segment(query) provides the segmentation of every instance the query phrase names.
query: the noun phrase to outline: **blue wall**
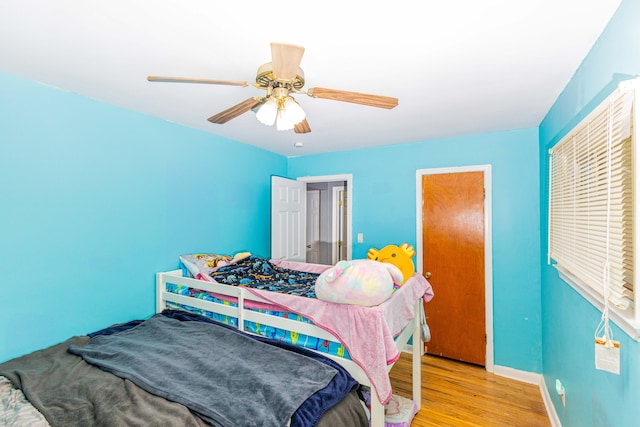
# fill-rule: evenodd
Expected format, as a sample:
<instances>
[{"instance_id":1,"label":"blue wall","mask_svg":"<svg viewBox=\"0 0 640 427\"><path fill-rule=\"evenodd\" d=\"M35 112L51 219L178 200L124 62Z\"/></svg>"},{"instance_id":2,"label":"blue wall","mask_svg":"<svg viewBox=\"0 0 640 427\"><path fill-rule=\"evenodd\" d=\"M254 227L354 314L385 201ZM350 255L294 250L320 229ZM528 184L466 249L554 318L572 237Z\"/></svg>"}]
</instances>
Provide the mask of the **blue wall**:
<instances>
[{"instance_id":1,"label":"blue wall","mask_svg":"<svg viewBox=\"0 0 640 427\"><path fill-rule=\"evenodd\" d=\"M0 296L0 361L115 323L148 316L154 312L154 272L177 268L178 254L194 251L249 251L267 255L270 250L270 174L286 174L287 158L278 155L173 124L5 74L0 73Z\"/></svg>"},{"instance_id":2,"label":"blue wall","mask_svg":"<svg viewBox=\"0 0 640 427\"><path fill-rule=\"evenodd\" d=\"M353 174L353 233L364 233L364 244L354 243L353 258L363 258L370 247L382 247L391 243L399 244L405 242L416 245L416 173L418 169L490 164L492 168L493 223L494 364L532 372L542 372L541 348L539 242L540 205L539 196L538 129L522 130L375 148L291 158L289 162L289 177L345 174Z\"/></svg>"},{"instance_id":3,"label":"blue wall","mask_svg":"<svg viewBox=\"0 0 640 427\"><path fill-rule=\"evenodd\" d=\"M640 3L636 0L623 0L617 12L578 70L540 125L541 203L541 257L544 379L563 427L604 426L637 426L640 420L640 345L615 326L614 337L621 341L621 372L619 376L594 369L594 333L602 314L559 278L554 268L547 265L547 239L548 161L547 150L552 146L597 105L615 88L618 81L640 73ZM565 384L567 405L563 407L555 391L555 379L559 379Z\"/></svg>"}]
</instances>

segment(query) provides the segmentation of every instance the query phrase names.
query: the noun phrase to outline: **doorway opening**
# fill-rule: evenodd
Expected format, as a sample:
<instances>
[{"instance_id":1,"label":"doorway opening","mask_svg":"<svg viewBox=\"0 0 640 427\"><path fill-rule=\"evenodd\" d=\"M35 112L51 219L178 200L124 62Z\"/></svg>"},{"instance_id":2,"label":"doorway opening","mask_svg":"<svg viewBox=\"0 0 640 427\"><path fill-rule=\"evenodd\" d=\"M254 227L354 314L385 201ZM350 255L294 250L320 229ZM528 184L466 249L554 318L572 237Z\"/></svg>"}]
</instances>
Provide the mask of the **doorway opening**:
<instances>
[{"instance_id":1,"label":"doorway opening","mask_svg":"<svg viewBox=\"0 0 640 427\"><path fill-rule=\"evenodd\" d=\"M306 206L306 262L329 265L334 265L341 260L348 260L352 258L351 206L352 194L351 187L352 175L332 175L330 176L302 177L297 180L305 182L307 199Z\"/></svg>"}]
</instances>

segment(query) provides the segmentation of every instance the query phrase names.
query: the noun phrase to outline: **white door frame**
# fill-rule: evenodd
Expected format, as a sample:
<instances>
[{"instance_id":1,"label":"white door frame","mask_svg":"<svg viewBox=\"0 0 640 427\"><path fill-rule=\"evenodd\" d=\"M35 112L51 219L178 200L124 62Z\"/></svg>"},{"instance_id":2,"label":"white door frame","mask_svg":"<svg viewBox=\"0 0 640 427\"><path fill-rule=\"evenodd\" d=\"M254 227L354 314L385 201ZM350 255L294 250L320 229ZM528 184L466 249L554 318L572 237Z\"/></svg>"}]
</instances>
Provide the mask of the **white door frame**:
<instances>
[{"instance_id":1,"label":"white door frame","mask_svg":"<svg viewBox=\"0 0 640 427\"><path fill-rule=\"evenodd\" d=\"M311 176L299 177L298 180L306 183L329 182L345 182L345 186L349 199L352 202L347 204L347 221L346 225L347 231L347 259L352 260L353 241L352 243L352 225L353 187L352 182L353 178L352 174L340 174L339 175Z\"/></svg>"},{"instance_id":2,"label":"white door frame","mask_svg":"<svg viewBox=\"0 0 640 427\"><path fill-rule=\"evenodd\" d=\"M485 314L486 348L485 368L489 372L494 372L493 316L492 247L492 188L491 165L478 165L474 166L421 169L417 170L416 175L416 236L417 270L420 274L424 274L423 267L422 208L422 175L439 174L473 172L483 172L485 193L484 208L484 236L485 282Z\"/></svg>"},{"instance_id":3,"label":"white door frame","mask_svg":"<svg viewBox=\"0 0 640 427\"><path fill-rule=\"evenodd\" d=\"M338 245L339 241L342 240L342 236L345 228L337 226L342 222L342 217L341 213L342 209L339 204L340 199L339 196L340 192L346 192L345 187L336 186L332 188L332 230L331 234L332 238L331 246L332 252L331 250L332 263L336 264L340 255L340 249Z\"/></svg>"},{"instance_id":4,"label":"white door frame","mask_svg":"<svg viewBox=\"0 0 640 427\"><path fill-rule=\"evenodd\" d=\"M320 252L319 248L321 240L320 231L320 221L317 222L317 228L315 231L317 234L315 241L311 238L310 233L311 228L310 225L315 217L320 218L320 212L319 208L320 204L320 190L308 190L307 188L306 193L307 206L306 215L307 216L306 223L306 262L312 262L319 263L320 259ZM315 210L312 205L310 208L310 203L313 199L317 199L316 209ZM315 261L310 261L310 253L315 253L316 257ZM315 247L311 246L315 242Z\"/></svg>"}]
</instances>

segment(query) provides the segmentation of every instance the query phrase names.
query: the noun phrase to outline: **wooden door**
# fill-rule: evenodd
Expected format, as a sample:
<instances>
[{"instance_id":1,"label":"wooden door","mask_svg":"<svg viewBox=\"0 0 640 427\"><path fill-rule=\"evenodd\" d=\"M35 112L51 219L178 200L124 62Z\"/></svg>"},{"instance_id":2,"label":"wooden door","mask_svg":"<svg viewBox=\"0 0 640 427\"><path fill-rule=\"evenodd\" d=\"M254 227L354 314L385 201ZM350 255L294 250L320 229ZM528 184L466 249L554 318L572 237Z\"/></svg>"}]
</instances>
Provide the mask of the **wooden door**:
<instances>
[{"instance_id":1,"label":"wooden door","mask_svg":"<svg viewBox=\"0 0 640 427\"><path fill-rule=\"evenodd\" d=\"M463 172L426 175L422 176L422 213L423 271L431 273L429 280L436 296L425 306L427 321L431 330L432 340L426 344L427 353L485 366L486 350L484 239L484 172Z\"/></svg>"}]
</instances>

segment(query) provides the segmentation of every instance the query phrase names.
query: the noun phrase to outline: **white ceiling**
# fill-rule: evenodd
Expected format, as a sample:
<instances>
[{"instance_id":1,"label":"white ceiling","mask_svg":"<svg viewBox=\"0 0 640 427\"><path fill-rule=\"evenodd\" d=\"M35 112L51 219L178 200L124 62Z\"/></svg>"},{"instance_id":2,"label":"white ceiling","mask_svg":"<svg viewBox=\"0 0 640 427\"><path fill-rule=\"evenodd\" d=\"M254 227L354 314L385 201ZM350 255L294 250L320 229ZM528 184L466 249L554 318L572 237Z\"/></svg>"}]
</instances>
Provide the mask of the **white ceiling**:
<instances>
[{"instance_id":1,"label":"white ceiling","mask_svg":"<svg viewBox=\"0 0 640 427\"><path fill-rule=\"evenodd\" d=\"M145 0L1 0L0 5L0 70L116 105L289 156L445 138L464 135L534 127L539 124L607 24L621 0L474 0L362 2L340 0L259 2L244 0ZM321 87L397 97L400 105L390 110L297 95L297 99L306 112L312 133L302 135L261 125L251 111L223 125L208 123L207 118L244 100L265 93L257 88L195 84L149 83L145 76L156 75L254 81L258 66L271 60L270 41L305 46L302 62L307 88ZM304 148L294 148L296 142L304 143ZM34 126L39 114L34 108Z\"/></svg>"}]
</instances>

